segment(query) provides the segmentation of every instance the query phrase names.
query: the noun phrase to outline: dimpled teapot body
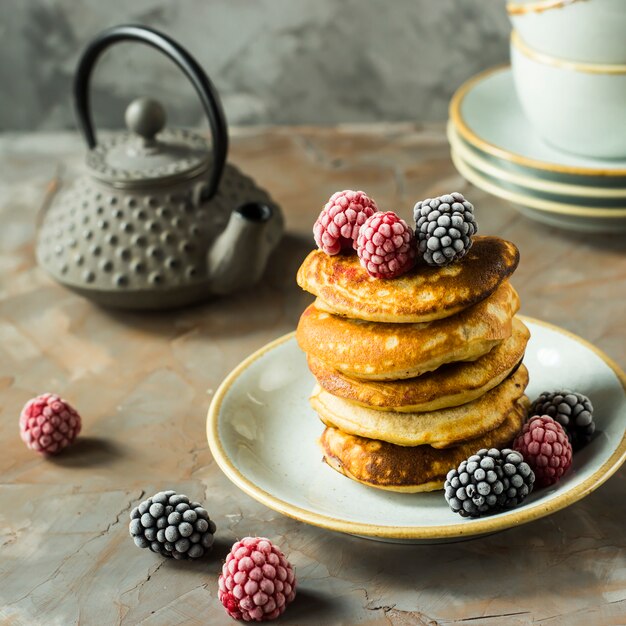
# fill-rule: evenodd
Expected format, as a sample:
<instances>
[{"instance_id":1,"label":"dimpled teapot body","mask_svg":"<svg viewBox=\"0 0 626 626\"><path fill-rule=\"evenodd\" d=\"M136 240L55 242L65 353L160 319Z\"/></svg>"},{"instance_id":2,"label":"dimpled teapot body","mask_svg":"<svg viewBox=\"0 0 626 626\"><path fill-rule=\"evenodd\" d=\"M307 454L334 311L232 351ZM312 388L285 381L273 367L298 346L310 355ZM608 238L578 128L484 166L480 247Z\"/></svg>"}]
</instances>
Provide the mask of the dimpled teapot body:
<instances>
[{"instance_id":1,"label":"dimpled teapot body","mask_svg":"<svg viewBox=\"0 0 626 626\"><path fill-rule=\"evenodd\" d=\"M197 187L188 183L159 192L136 189L133 193L121 192L86 176L81 178L58 193L44 216L40 230L37 251L38 260L54 279L75 291L105 306L139 309L151 309L177 307L204 300L214 293L213 284L216 280L206 257L213 243L227 226L234 207L255 203L273 207L274 221L258 242L259 246L271 249L279 242L283 227L280 211L267 194L233 166L226 165L218 192L210 201L196 205ZM256 266L263 261L253 249L239 262ZM236 268L223 268L228 282L228 272ZM194 183L201 186L205 180L199 179ZM244 286L232 283L233 290Z\"/></svg>"},{"instance_id":2,"label":"dimpled teapot body","mask_svg":"<svg viewBox=\"0 0 626 626\"><path fill-rule=\"evenodd\" d=\"M36 255L41 266L59 283L103 305L131 309L159 309L183 306L244 287L259 279L271 250L277 245L284 229L281 210L253 180L226 162L228 140L225 120L217 94L201 68L179 45L160 33L137 26L120 26L104 32L88 47L80 62L75 81L75 100L78 119L90 149L87 155L87 174L60 189L41 218ZM129 132L116 133L99 144L96 140L88 107L87 88L91 68L101 52L112 42L127 39L141 41L166 52L188 74L197 89L210 122L213 138L211 147L200 134L181 129L165 129L166 114L158 102L145 98L134 101L125 112Z\"/></svg>"}]
</instances>

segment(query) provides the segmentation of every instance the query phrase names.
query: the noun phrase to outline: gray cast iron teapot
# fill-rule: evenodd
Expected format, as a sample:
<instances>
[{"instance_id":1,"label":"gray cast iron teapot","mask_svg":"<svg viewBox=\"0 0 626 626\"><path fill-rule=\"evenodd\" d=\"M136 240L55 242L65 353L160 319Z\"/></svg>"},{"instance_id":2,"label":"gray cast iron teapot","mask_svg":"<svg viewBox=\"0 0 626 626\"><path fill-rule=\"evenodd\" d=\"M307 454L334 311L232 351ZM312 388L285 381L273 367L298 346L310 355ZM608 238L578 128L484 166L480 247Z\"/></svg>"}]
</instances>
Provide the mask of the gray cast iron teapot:
<instances>
[{"instance_id":1,"label":"gray cast iron teapot","mask_svg":"<svg viewBox=\"0 0 626 626\"><path fill-rule=\"evenodd\" d=\"M253 285L261 277L270 253L283 235L283 214L267 193L227 161L228 139L226 123L218 93L204 71L188 52L166 35L141 26L125 25L105 30L86 48L80 60L74 80L74 101L78 122L89 148L86 161L88 173L55 196L41 221L37 245L38 261L58 282L103 305L131 309L153 309L177 307ZM204 107L212 133L212 146L200 135L183 129L164 129L166 116L159 102L147 99L134 100L125 111L129 132L119 133L97 143L89 106L89 85L92 69L100 54L113 43L128 40L147 44L168 55L191 80Z\"/></svg>"}]
</instances>

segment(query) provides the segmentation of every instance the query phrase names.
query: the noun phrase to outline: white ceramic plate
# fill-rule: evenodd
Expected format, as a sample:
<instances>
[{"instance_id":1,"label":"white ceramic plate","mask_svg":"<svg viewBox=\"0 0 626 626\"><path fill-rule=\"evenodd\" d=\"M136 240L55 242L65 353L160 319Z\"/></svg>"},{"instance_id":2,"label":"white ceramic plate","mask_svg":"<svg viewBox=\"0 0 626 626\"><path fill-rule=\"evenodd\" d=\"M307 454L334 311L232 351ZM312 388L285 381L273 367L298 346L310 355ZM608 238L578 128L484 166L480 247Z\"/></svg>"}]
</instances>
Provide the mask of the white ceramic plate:
<instances>
[{"instance_id":1,"label":"white ceramic plate","mask_svg":"<svg viewBox=\"0 0 626 626\"><path fill-rule=\"evenodd\" d=\"M471 145L486 154L509 163L514 168L522 168L537 175L582 184L598 184L626 186L626 160L600 160L582 157L560 151L541 140L525 116L517 97L510 67L500 67L490 69L473 77L461 86L452 98L450 106L450 118L460 136Z\"/></svg>"},{"instance_id":2,"label":"white ceramic plate","mask_svg":"<svg viewBox=\"0 0 626 626\"><path fill-rule=\"evenodd\" d=\"M452 148L451 157L456 168L463 177L477 187L491 194L511 202L518 210L531 219L553 226L582 232L599 233L607 233L626 232L626 211L622 209L585 206L575 203L566 203L549 199L540 192L509 183L502 179L478 170L472 162L466 161Z\"/></svg>"},{"instance_id":3,"label":"white ceramic plate","mask_svg":"<svg viewBox=\"0 0 626 626\"><path fill-rule=\"evenodd\" d=\"M530 372L529 396L534 397L544 390L568 387L589 395L594 405L599 433L588 446L576 454L573 467L557 486L532 493L523 505L513 510L474 520L464 519L450 511L441 491L423 494L400 494L373 489L351 481L324 464L316 441L324 428L307 401L314 381L292 333L272 342L242 362L226 379L217 391L209 411L207 426L209 446L216 461L231 481L249 495L271 508L301 521L329 529L386 541L450 541L498 531L539 518L572 504L598 487L616 471L626 458L626 376L608 357L583 340L560 329L535 320L524 319L532 333L524 361Z\"/></svg>"}]
</instances>

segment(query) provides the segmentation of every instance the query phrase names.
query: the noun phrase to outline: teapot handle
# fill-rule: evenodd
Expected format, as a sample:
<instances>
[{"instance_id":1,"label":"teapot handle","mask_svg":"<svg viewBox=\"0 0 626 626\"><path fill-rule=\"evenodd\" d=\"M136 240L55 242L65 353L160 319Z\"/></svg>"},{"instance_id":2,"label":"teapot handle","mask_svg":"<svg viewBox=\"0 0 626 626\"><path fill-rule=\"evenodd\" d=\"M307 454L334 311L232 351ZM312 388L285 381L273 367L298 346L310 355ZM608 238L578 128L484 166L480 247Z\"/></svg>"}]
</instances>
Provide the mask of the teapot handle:
<instances>
[{"instance_id":1,"label":"teapot handle","mask_svg":"<svg viewBox=\"0 0 626 626\"><path fill-rule=\"evenodd\" d=\"M212 135L213 166L203 200L210 200L216 193L224 170L228 148L228 134L225 116L217 90L198 62L178 43L166 35L153 29L139 25L120 25L105 30L96 36L87 47L80 58L73 83L74 106L78 124L89 148L93 149L97 144L90 107L90 98L89 87L92 70L97 60L104 50L114 43L122 41L135 41L144 43L162 52L176 63L194 86L200 99L209 122Z\"/></svg>"}]
</instances>

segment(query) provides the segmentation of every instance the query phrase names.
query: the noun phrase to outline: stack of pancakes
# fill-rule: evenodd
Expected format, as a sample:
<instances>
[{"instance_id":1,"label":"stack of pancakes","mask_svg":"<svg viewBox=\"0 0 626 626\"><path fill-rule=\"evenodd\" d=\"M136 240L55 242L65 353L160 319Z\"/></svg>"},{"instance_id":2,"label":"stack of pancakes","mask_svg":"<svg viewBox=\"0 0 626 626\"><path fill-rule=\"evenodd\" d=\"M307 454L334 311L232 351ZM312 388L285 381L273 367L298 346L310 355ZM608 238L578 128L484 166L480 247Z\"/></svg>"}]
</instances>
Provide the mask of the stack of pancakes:
<instances>
[{"instance_id":1,"label":"stack of pancakes","mask_svg":"<svg viewBox=\"0 0 626 626\"><path fill-rule=\"evenodd\" d=\"M529 374L521 362L529 336L528 328L515 316L520 298L507 280L517 267L519 254L515 245L495 237L475 237L473 246L462 260L440 269L423 265L396 279L382 280L370 277L354 255L330 256L319 250L311 252L298 271L298 285L318 298L302 313L296 337L318 382L309 401L326 426L320 440L326 463L349 478L374 487L396 491L413 492L442 488L447 472L480 448L507 446L522 427L528 402L524 394Z\"/></svg>"}]
</instances>

